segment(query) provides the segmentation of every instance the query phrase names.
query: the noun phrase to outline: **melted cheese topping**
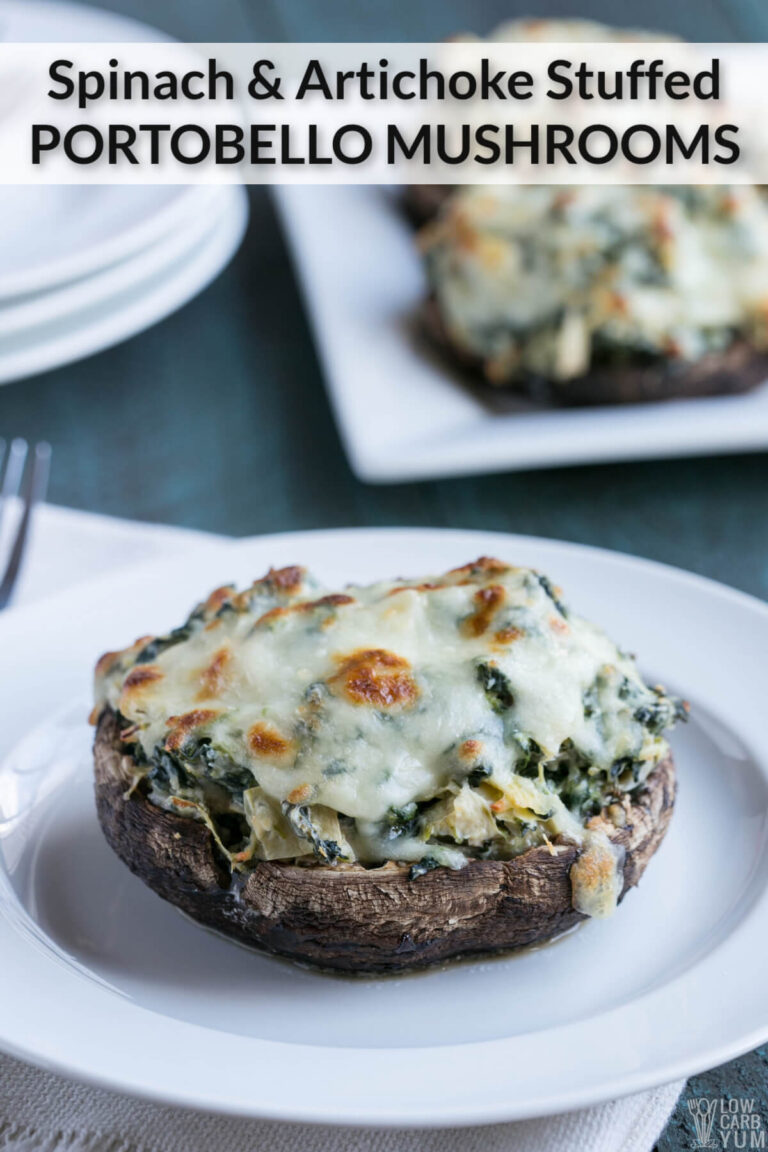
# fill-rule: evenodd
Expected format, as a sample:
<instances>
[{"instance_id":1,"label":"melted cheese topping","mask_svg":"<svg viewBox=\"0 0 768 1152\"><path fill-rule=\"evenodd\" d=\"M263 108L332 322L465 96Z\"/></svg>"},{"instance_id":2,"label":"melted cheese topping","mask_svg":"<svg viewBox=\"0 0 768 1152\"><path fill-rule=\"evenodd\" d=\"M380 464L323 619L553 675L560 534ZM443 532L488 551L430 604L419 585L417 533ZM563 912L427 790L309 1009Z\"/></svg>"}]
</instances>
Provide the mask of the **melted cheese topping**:
<instances>
[{"instance_id":1,"label":"melted cheese topping","mask_svg":"<svg viewBox=\"0 0 768 1152\"><path fill-rule=\"evenodd\" d=\"M455 193L438 221L423 232L430 283L449 337L456 346L483 362L487 377L496 384L532 376L567 380L601 364L662 358L690 361L729 346L737 336L765 348L768 313L768 202L752 187L524 187L465 188Z\"/></svg>"},{"instance_id":2,"label":"melted cheese topping","mask_svg":"<svg viewBox=\"0 0 768 1152\"><path fill-rule=\"evenodd\" d=\"M403 861L415 864L414 875L437 865L460 867L470 856L506 858L559 835L586 846L597 839L584 824L611 797L640 784L668 750L661 733L680 710L661 690L646 688L631 657L621 653L599 628L568 613L549 581L533 571L485 559L442 576L347 588L342 594L324 591L299 567L272 572L242 593L220 588L176 631L160 638L143 637L128 649L102 657L96 669L96 716L107 705L121 717L122 738L137 764L137 781L155 803L206 821L235 868L259 859L303 858L324 863ZM605 885L606 840L597 864L580 869Z\"/></svg>"}]
</instances>

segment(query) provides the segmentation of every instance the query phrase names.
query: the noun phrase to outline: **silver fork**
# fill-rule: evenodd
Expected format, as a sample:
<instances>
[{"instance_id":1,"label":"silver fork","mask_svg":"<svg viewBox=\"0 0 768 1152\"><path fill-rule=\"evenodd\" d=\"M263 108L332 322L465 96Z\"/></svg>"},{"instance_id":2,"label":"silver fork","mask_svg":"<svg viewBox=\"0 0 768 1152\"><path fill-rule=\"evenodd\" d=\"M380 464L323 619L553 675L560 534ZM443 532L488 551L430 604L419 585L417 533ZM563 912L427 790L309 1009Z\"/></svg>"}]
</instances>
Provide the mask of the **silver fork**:
<instances>
[{"instance_id":1,"label":"silver fork","mask_svg":"<svg viewBox=\"0 0 768 1152\"><path fill-rule=\"evenodd\" d=\"M29 452L27 441L16 437L7 449L4 441L0 440L0 473L2 480L0 487L0 542L2 538L2 523L9 499L21 494L22 512L11 543L6 566L0 584L0 610L8 605L20 571L35 506L45 498L47 488L52 450L47 442L36 443L25 477L25 466Z\"/></svg>"}]
</instances>

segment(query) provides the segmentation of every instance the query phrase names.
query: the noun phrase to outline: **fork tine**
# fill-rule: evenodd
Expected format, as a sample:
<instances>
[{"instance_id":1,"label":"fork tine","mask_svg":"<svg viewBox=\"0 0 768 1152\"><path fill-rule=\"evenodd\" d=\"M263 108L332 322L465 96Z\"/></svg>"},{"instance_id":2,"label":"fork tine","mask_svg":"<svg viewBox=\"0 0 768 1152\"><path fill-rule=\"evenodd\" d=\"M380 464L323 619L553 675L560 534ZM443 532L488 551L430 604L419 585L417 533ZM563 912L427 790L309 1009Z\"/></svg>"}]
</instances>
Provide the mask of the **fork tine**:
<instances>
[{"instance_id":1,"label":"fork tine","mask_svg":"<svg viewBox=\"0 0 768 1152\"><path fill-rule=\"evenodd\" d=\"M11 443L9 450L5 474L0 495L5 499L18 493L28 449L27 442L22 438L15 438Z\"/></svg>"},{"instance_id":2,"label":"fork tine","mask_svg":"<svg viewBox=\"0 0 768 1152\"><path fill-rule=\"evenodd\" d=\"M2 537L2 528L5 509L8 499L18 494L28 451L27 442L21 438L15 438L11 443L8 450L5 471L0 489L0 541ZM0 453L0 463L2 463L2 453Z\"/></svg>"},{"instance_id":3,"label":"fork tine","mask_svg":"<svg viewBox=\"0 0 768 1152\"><path fill-rule=\"evenodd\" d=\"M44 499L47 489L52 449L48 443L41 442L36 445L23 496L24 506L11 551L7 567L0 586L0 610L8 604L20 570L33 512L36 504ZM27 446L24 441L24 458L27 452ZM17 442L15 440L11 447L11 452Z\"/></svg>"}]
</instances>

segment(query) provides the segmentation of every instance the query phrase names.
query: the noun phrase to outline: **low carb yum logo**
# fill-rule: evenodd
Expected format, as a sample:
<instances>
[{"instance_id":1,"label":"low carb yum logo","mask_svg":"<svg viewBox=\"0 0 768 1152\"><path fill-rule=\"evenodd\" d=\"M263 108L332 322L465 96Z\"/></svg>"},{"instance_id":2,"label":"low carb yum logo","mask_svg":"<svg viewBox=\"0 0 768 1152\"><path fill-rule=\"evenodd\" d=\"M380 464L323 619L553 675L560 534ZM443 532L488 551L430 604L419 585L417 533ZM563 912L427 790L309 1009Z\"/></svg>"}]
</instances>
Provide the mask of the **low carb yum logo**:
<instances>
[{"instance_id":1,"label":"low carb yum logo","mask_svg":"<svg viewBox=\"0 0 768 1152\"><path fill-rule=\"evenodd\" d=\"M720 1141L713 1139L713 1132L717 1111L718 1101L714 1099L702 1098L690 1098L687 1102L694 1124L696 1132L696 1142L694 1147L701 1149L716 1149L720 1147Z\"/></svg>"},{"instance_id":2,"label":"low carb yum logo","mask_svg":"<svg viewBox=\"0 0 768 1152\"><path fill-rule=\"evenodd\" d=\"M693 1147L698 1149L747 1150L767 1150L766 1130L753 1098L689 1098L687 1104L695 1127L696 1139Z\"/></svg>"}]
</instances>

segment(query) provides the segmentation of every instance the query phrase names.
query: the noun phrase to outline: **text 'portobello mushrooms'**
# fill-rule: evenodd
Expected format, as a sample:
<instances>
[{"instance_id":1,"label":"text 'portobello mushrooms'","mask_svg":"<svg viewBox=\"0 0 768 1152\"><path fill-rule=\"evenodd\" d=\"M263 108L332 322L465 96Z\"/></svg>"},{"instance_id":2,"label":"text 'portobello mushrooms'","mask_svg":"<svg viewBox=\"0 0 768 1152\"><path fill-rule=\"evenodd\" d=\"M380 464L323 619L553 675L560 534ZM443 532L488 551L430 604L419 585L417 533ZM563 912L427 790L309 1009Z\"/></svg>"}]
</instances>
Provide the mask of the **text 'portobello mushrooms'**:
<instances>
[{"instance_id":1,"label":"text 'portobello mushrooms'","mask_svg":"<svg viewBox=\"0 0 768 1152\"><path fill-rule=\"evenodd\" d=\"M436 578L383 582L329 594L297 566L272 571L244 591L219 588L178 629L102 657L96 669L96 798L100 823L115 852L158 893L203 923L256 947L330 968L353 972L401 970L468 954L513 948L549 938L588 916L607 916L641 874L665 834L675 796L674 766L663 732L686 714L684 704L642 681L632 657L621 652L598 628L571 614L546 576L485 558Z\"/></svg>"}]
</instances>

